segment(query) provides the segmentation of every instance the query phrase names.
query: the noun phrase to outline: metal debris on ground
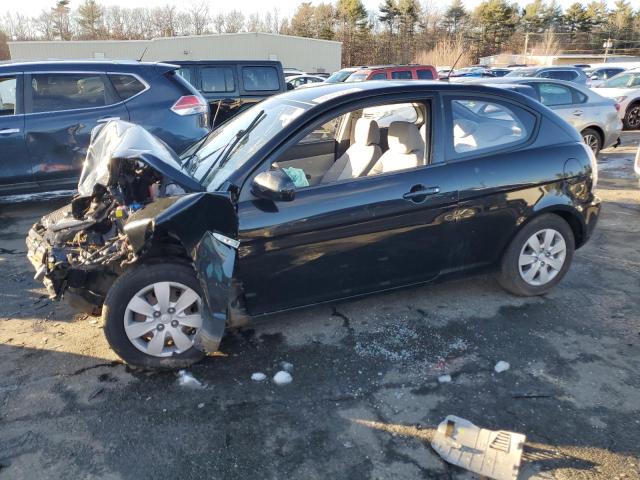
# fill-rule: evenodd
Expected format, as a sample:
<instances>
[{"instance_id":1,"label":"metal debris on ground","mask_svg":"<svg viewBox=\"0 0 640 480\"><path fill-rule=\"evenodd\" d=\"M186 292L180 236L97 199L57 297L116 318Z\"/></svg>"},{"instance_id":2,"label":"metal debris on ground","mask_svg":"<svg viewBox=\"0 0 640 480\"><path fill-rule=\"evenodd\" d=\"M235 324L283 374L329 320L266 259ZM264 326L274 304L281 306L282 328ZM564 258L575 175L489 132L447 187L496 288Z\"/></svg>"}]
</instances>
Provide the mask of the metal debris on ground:
<instances>
[{"instance_id":1,"label":"metal debris on ground","mask_svg":"<svg viewBox=\"0 0 640 480\"><path fill-rule=\"evenodd\" d=\"M274 375L273 380L277 385L283 385L291 383L293 379L291 375L288 372L284 371L279 371Z\"/></svg>"},{"instance_id":2,"label":"metal debris on ground","mask_svg":"<svg viewBox=\"0 0 640 480\"><path fill-rule=\"evenodd\" d=\"M185 370L180 370L178 373L178 385L183 387L196 388L204 388L204 385L198 380L190 373Z\"/></svg>"},{"instance_id":3,"label":"metal debris on ground","mask_svg":"<svg viewBox=\"0 0 640 480\"><path fill-rule=\"evenodd\" d=\"M510 369L510 365L508 362L504 361L500 361L498 362L497 362L494 368L494 369L496 373L500 373L506 371Z\"/></svg>"},{"instance_id":4,"label":"metal debris on ground","mask_svg":"<svg viewBox=\"0 0 640 480\"><path fill-rule=\"evenodd\" d=\"M513 480L517 478L526 436L522 434L506 431L495 431L479 428L467 420L450 414L438 427L431 445L434 450L447 462L483 476L496 480Z\"/></svg>"}]
</instances>

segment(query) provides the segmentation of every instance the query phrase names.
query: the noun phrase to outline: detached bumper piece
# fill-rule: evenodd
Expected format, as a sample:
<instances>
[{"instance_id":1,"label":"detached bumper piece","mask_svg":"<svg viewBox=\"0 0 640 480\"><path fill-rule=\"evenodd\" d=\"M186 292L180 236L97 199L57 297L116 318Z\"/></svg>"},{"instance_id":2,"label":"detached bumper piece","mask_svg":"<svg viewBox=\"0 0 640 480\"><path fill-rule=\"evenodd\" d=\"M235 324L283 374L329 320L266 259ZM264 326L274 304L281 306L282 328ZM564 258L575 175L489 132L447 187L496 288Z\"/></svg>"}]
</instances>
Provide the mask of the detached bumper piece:
<instances>
[{"instance_id":1,"label":"detached bumper piece","mask_svg":"<svg viewBox=\"0 0 640 480\"><path fill-rule=\"evenodd\" d=\"M517 480L524 444L526 440L526 435L505 431L495 431L479 428L469 421L449 414L439 426L432 442L433 449L447 462L486 477L497 480Z\"/></svg>"}]
</instances>

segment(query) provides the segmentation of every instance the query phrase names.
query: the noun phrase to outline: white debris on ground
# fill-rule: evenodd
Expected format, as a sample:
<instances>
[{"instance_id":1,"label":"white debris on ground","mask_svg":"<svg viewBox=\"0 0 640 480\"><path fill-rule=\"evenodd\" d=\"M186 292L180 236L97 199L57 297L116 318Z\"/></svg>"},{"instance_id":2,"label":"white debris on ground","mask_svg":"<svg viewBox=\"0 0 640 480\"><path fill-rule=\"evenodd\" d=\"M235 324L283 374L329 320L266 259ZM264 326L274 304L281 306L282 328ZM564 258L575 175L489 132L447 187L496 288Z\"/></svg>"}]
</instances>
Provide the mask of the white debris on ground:
<instances>
[{"instance_id":1,"label":"white debris on ground","mask_svg":"<svg viewBox=\"0 0 640 480\"><path fill-rule=\"evenodd\" d=\"M189 372L185 370L180 370L178 373L178 385L182 387L195 388L197 389L205 387L203 383L198 380Z\"/></svg>"},{"instance_id":2,"label":"white debris on ground","mask_svg":"<svg viewBox=\"0 0 640 480\"><path fill-rule=\"evenodd\" d=\"M283 362L280 362L280 366L282 369L283 370L290 373L293 372L294 367L293 364L285 361L281 361Z\"/></svg>"},{"instance_id":3,"label":"white debris on ground","mask_svg":"<svg viewBox=\"0 0 640 480\"><path fill-rule=\"evenodd\" d=\"M273 380L277 385L283 385L291 383L293 379L290 373L289 373L285 371L279 371L274 375Z\"/></svg>"},{"instance_id":4,"label":"white debris on ground","mask_svg":"<svg viewBox=\"0 0 640 480\"><path fill-rule=\"evenodd\" d=\"M451 376L447 374L448 375L440 375L438 378L438 382L441 383L449 383L452 381L452 377Z\"/></svg>"},{"instance_id":5,"label":"white debris on ground","mask_svg":"<svg viewBox=\"0 0 640 480\"><path fill-rule=\"evenodd\" d=\"M204 407L205 405L205 403L199 403L197 406L198 409L200 409Z\"/></svg>"},{"instance_id":6,"label":"white debris on ground","mask_svg":"<svg viewBox=\"0 0 640 480\"><path fill-rule=\"evenodd\" d=\"M500 361L498 362L497 362L494 368L494 369L496 373L500 373L506 371L510 369L510 365L508 362L504 361Z\"/></svg>"},{"instance_id":7,"label":"white debris on ground","mask_svg":"<svg viewBox=\"0 0 640 480\"><path fill-rule=\"evenodd\" d=\"M265 374L261 372L256 372L251 375L251 380L257 382L261 382L265 380L267 378Z\"/></svg>"}]
</instances>

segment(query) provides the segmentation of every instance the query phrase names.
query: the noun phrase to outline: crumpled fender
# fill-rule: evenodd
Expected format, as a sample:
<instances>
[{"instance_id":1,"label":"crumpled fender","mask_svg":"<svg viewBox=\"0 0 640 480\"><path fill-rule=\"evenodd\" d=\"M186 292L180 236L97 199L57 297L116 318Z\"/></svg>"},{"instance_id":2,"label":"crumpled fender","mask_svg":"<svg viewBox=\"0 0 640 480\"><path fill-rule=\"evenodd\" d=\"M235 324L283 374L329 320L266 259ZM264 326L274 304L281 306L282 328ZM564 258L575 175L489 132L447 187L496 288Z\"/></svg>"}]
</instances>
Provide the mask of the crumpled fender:
<instances>
[{"instance_id":1,"label":"crumpled fender","mask_svg":"<svg viewBox=\"0 0 640 480\"><path fill-rule=\"evenodd\" d=\"M124 229L130 244L138 257L144 258L147 251L153 245L154 239L167 235L180 241L193 262L203 294L202 316L204 325L196 337L195 347L209 354L217 350L226 325L228 307L232 292L232 283L236 257L238 220L230 195L218 192L214 193L201 192L177 197L170 197L158 199L131 215Z\"/></svg>"}]
</instances>

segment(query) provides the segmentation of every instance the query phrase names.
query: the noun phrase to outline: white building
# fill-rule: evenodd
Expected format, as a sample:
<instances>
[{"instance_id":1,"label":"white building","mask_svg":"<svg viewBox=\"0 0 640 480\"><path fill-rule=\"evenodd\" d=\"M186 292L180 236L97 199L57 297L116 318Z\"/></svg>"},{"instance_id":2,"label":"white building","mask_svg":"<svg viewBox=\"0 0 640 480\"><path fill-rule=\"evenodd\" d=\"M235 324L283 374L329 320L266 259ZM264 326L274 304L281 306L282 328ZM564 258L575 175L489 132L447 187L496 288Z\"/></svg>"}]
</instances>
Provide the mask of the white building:
<instances>
[{"instance_id":1,"label":"white building","mask_svg":"<svg viewBox=\"0 0 640 480\"><path fill-rule=\"evenodd\" d=\"M604 54L563 54L543 55L529 54L526 56L519 54L499 54L480 58L479 64L489 66L505 66L511 64L522 64L546 66L559 65L590 64L603 63L605 59ZM607 63L639 62L640 58L634 56L626 55L609 54L606 58Z\"/></svg>"},{"instance_id":2,"label":"white building","mask_svg":"<svg viewBox=\"0 0 640 480\"><path fill-rule=\"evenodd\" d=\"M311 72L332 72L341 68L341 42L265 33L236 33L226 34L157 38L150 40L63 41L17 41L8 43L12 60L79 59L99 59L161 61L200 60L278 60L286 67L292 67Z\"/></svg>"}]
</instances>

